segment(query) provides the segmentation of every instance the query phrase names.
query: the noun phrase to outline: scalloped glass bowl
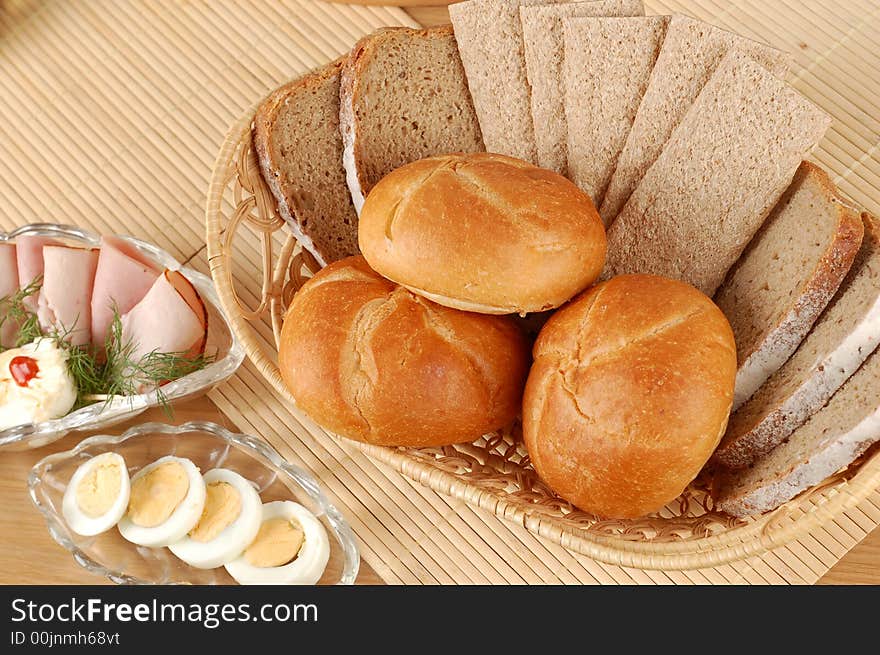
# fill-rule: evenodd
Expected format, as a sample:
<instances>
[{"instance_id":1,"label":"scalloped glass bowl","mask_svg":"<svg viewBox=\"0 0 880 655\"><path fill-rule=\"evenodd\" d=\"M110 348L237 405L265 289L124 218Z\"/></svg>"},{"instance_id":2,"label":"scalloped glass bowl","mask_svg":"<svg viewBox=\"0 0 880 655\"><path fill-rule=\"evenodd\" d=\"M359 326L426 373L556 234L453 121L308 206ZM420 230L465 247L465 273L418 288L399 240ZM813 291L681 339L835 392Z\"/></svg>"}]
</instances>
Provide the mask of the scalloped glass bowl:
<instances>
[{"instance_id":1,"label":"scalloped glass bowl","mask_svg":"<svg viewBox=\"0 0 880 655\"><path fill-rule=\"evenodd\" d=\"M182 265L168 253L148 243L132 237L120 236L126 241L158 264L172 270L178 270L188 278L196 288L204 301L207 309L209 326L206 353L215 355L215 360L205 368L164 385L162 389L168 403L202 395L234 374L244 360L244 350L222 310L212 281L209 277ZM21 450L40 447L59 439L71 431L103 429L127 420L149 408L157 406L159 402L155 392L133 396L116 398L108 402L98 402L75 411L61 418L34 424L27 424L0 431L0 450ZM0 233L0 242L12 242L21 235L49 236L66 243L97 247L100 241L99 235L77 227L53 224L30 224L8 233Z\"/></svg>"},{"instance_id":2,"label":"scalloped glass bowl","mask_svg":"<svg viewBox=\"0 0 880 655\"><path fill-rule=\"evenodd\" d=\"M29 493L32 501L46 519L50 535L71 554L78 564L119 584L235 584L224 568L205 570L196 569L179 560L166 548L148 548L135 545L123 539L115 527L95 537L84 537L71 532L61 512L64 491L75 470L87 459L109 451L119 453L126 461L130 474L165 455L174 455L191 459L203 472L220 467L232 469L256 484L263 502L278 500L295 500L315 514L327 530L331 549L329 562L319 584L353 584L359 570L359 554L352 531L338 510L325 497L316 480L303 470L288 463L266 443L252 436L234 433L216 424L207 422L190 422L177 426L155 423L141 424L118 436L98 435L83 440L74 449L47 456L34 466L28 478Z\"/></svg>"}]
</instances>

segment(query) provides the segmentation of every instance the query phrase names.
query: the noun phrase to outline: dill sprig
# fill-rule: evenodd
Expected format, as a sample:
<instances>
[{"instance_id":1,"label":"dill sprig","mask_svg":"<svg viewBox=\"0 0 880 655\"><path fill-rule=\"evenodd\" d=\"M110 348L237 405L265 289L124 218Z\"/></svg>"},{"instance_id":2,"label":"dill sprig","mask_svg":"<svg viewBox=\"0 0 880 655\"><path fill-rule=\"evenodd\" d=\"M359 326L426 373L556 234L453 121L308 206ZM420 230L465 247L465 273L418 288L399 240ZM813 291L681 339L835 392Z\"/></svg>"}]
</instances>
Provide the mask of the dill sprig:
<instances>
[{"instance_id":1,"label":"dill sprig","mask_svg":"<svg viewBox=\"0 0 880 655\"><path fill-rule=\"evenodd\" d=\"M161 385L198 371L214 361L214 357L207 355L192 356L182 352L166 353L154 351L135 358L135 343L124 338L121 316L117 308L113 307L113 316L103 349L97 349L92 346L74 346L70 342L71 329L42 330L36 315L25 304L25 299L39 292L43 281L39 277L26 287L0 300L0 329L6 321L13 321L18 328L15 344L19 347L40 338L51 338L67 355L67 366L78 393L75 410L102 400L108 404L116 397L129 397L150 391L155 391L158 403L169 416L172 412Z\"/></svg>"},{"instance_id":2,"label":"dill sprig","mask_svg":"<svg viewBox=\"0 0 880 655\"><path fill-rule=\"evenodd\" d=\"M38 276L30 283L16 292L0 299L0 331L8 321L17 327L16 337L14 347L19 347L35 340L43 335L36 315L25 303L26 299L39 293L42 286L42 276Z\"/></svg>"}]
</instances>

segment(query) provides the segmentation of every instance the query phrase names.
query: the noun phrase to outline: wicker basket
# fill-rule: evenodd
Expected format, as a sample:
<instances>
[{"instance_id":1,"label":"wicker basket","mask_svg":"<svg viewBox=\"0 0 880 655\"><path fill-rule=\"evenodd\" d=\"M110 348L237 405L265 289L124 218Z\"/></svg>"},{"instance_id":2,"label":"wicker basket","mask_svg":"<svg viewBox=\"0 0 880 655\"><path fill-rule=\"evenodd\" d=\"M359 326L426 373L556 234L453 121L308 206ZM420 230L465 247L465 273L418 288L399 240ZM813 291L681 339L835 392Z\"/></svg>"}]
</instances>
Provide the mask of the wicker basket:
<instances>
[{"instance_id":1,"label":"wicker basket","mask_svg":"<svg viewBox=\"0 0 880 655\"><path fill-rule=\"evenodd\" d=\"M812 530L858 504L880 485L880 450L864 458L776 510L755 519L739 520L714 510L704 479L695 480L684 494L655 515L636 520L601 520L574 508L545 487L531 467L516 428L486 436L473 443L436 448L390 448L345 441L426 486L499 515L572 550L608 564L645 569L690 569L716 566L766 552ZM285 308L294 291L317 269L313 258L299 247L276 212L275 201L262 180L250 139L251 111L230 129L215 164L206 203L207 245L211 271L222 304L255 367L290 404L294 414L301 417L282 381L277 366L277 350L264 344L277 341ZM233 281L233 268L245 242L261 261L263 279L250 307L240 298ZM316 430L316 438L327 438L322 431ZM243 223L249 230L238 231Z\"/></svg>"}]
</instances>

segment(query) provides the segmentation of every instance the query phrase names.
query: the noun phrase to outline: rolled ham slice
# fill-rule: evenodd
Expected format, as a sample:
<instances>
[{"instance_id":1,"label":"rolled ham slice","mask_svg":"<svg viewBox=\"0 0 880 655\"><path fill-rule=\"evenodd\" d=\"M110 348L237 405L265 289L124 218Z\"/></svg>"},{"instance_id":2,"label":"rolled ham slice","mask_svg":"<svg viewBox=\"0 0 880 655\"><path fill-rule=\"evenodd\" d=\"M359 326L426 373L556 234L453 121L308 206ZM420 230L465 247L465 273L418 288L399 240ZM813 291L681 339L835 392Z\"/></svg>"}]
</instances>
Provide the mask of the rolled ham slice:
<instances>
[{"instance_id":1,"label":"rolled ham slice","mask_svg":"<svg viewBox=\"0 0 880 655\"><path fill-rule=\"evenodd\" d=\"M91 342L91 298L98 259L98 251L94 249L87 249L58 245L48 245L43 247L43 282L38 301L37 314L40 324L44 331L56 330L67 335L67 339L74 345L85 345Z\"/></svg>"},{"instance_id":2,"label":"rolled ham slice","mask_svg":"<svg viewBox=\"0 0 880 655\"><path fill-rule=\"evenodd\" d=\"M0 243L0 299L9 298L17 292L19 287L16 246L10 243ZM17 329L17 325L13 322L5 319L6 306L0 306L0 320L2 324L0 328L0 345L4 348L14 347Z\"/></svg>"},{"instance_id":3,"label":"rolled ham slice","mask_svg":"<svg viewBox=\"0 0 880 655\"><path fill-rule=\"evenodd\" d=\"M98 348L104 346L108 330L113 320L114 308L123 316L144 298L163 270L146 258L134 247L120 238L111 236L103 236L98 261L91 301L91 342Z\"/></svg>"},{"instance_id":4,"label":"rolled ham slice","mask_svg":"<svg viewBox=\"0 0 880 655\"><path fill-rule=\"evenodd\" d=\"M44 274L43 247L49 245L60 245L57 241L47 237L28 235L18 236L16 243L17 267L20 288L24 288L31 284L35 279ZM37 312L38 295L34 294L24 299L24 304L32 311Z\"/></svg>"},{"instance_id":5,"label":"rolled ham slice","mask_svg":"<svg viewBox=\"0 0 880 655\"><path fill-rule=\"evenodd\" d=\"M159 276L141 301L122 317L122 341L133 345L131 357L135 361L152 352L171 353L186 353L194 357L204 351L207 332L207 317L204 305L196 290L182 274L166 270L163 275Z\"/></svg>"}]
</instances>

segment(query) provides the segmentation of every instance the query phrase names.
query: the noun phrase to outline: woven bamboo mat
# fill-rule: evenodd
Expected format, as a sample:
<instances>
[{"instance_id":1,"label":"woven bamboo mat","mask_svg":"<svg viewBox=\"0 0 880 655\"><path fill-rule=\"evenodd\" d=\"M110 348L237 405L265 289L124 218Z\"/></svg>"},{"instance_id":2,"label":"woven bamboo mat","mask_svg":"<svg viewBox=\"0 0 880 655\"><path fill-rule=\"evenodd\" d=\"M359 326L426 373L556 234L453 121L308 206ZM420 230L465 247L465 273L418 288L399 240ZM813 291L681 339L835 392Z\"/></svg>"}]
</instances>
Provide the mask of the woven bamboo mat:
<instances>
[{"instance_id":1,"label":"woven bamboo mat","mask_svg":"<svg viewBox=\"0 0 880 655\"><path fill-rule=\"evenodd\" d=\"M266 92L288 79L347 50L357 37L382 25L412 24L401 10L330 5L308 0L212 0L183 2L111 0L0 0L0 228L36 221L60 221L147 238L207 272L203 243L204 198L214 157L228 126ZM573 554L510 523L429 491L329 438L315 426L298 423L249 364L231 382L213 392L211 397L240 429L264 436L285 455L316 473L359 536L364 559L389 583L812 583L880 522L880 492L825 529L759 558L713 569L684 572L651 572L610 567ZM835 116L834 126L815 157L835 174L843 191L872 211L880 213L880 59L875 46L880 36L880 4L875 0L814 0L648 2L652 12L681 11L796 52L793 83ZM250 243L243 244L235 278L245 301L257 298L258 251Z\"/></svg>"}]
</instances>

